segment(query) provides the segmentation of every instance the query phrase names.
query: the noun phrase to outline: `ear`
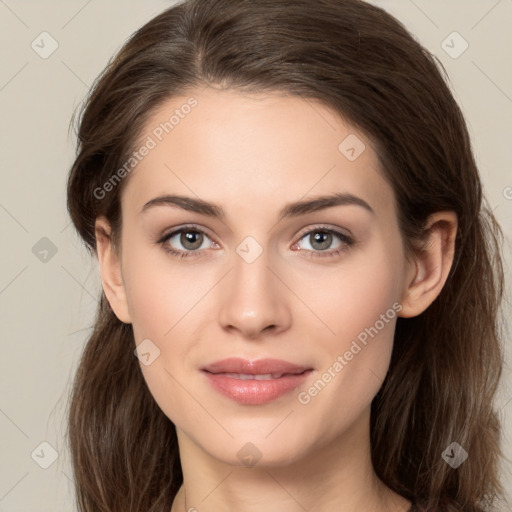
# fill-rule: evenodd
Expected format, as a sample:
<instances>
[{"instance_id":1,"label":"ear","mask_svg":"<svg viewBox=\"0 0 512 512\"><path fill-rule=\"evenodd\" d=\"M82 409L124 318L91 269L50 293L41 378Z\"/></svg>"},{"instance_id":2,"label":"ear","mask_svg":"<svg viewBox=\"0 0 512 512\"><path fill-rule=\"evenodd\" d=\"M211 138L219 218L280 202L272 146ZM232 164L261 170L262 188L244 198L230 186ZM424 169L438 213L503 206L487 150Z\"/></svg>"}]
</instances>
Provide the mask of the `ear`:
<instances>
[{"instance_id":1,"label":"ear","mask_svg":"<svg viewBox=\"0 0 512 512\"><path fill-rule=\"evenodd\" d=\"M426 224L426 239L424 245L415 252L414 259L410 264L404 286L401 303L402 307L398 316L403 317L413 317L417 316L427 309L440 293L448 277L453 261L455 246L455 240L458 226L457 215L452 211L442 211L430 215Z\"/></svg>"},{"instance_id":2,"label":"ear","mask_svg":"<svg viewBox=\"0 0 512 512\"><path fill-rule=\"evenodd\" d=\"M95 233L98 259L104 293L112 309L119 320L125 323L131 323L126 296L124 284L122 276L120 259L112 243L110 224L106 218L102 216L96 219L95 224Z\"/></svg>"}]
</instances>

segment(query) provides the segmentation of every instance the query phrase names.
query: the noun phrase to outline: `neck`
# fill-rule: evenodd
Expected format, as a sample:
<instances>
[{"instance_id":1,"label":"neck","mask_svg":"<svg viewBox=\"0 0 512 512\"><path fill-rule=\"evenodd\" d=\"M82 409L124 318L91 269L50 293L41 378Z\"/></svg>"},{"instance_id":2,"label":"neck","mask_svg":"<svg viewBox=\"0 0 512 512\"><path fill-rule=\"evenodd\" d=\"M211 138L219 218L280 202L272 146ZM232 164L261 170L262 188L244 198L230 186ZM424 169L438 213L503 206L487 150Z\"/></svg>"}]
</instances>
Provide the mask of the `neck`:
<instances>
[{"instance_id":1,"label":"neck","mask_svg":"<svg viewBox=\"0 0 512 512\"><path fill-rule=\"evenodd\" d=\"M285 512L321 511L326 512L407 512L411 503L385 486L375 473L371 462L369 432L369 416L362 419L364 424L353 425L351 431L327 444L317 447L312 447L306 456L285 465L264 466L259 464L253 467L235 466L227 464L206 454L202 449L179 430L178 435L184 480L170 512L260 512L270 510Z\"/></svg>"}]
</instances>

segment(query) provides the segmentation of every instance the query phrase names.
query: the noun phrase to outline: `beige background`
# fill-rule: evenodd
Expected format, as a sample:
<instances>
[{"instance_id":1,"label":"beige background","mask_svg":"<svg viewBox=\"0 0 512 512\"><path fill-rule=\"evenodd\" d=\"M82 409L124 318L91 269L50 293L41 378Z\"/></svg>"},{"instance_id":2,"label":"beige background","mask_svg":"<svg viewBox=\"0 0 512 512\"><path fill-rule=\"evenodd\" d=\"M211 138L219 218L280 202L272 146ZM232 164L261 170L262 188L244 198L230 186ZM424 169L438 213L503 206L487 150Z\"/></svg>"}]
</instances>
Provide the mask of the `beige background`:
<instances>
[{"instance_id":1,"label":"beige background","mask_svg":"<svg viewBox=\"0 0 512 512\"><path fill-rule=\"evenodd\" d=\"M172 3L159 0L22 1L0 0L0 154L1 164L0 215L1 237L0 298L2 355L0 359L0 512L58 512L75 510L69 458L63 435L66 399L79 356L88 335L100 287L95 261L90 259L70 225L65 206L65 179L74 154L74 140L67 130L72 113L110 57L136 28ZM427 0L374 0L402 21L426 47L440 58L449 74L454 92L467 118L487 197L506 234L505 255L510 276L512 229L512 82L510 56L512 45L512 0L437 1ZM504 422L504 450L508 460L503 465L503 481L512 496L512 412L511 341L507 339L507 363L498 403ZM30 45L45 30L59 44L55 52L44 60ZM470 46L457 59L445 52L441 43L456 30ZM49 241L38 242L46 236L54 247L44 263L33 252L33 248L49 247ZM452 55L463 49L464 40L452 35L447 39ZM49 442L59 456L46 470L39 466L50 463L51 449L41 442ZM45 50L51 49L50 36L45 36ZM506 318L512 317L509 305Z\"/></svg>"}]
</instances>

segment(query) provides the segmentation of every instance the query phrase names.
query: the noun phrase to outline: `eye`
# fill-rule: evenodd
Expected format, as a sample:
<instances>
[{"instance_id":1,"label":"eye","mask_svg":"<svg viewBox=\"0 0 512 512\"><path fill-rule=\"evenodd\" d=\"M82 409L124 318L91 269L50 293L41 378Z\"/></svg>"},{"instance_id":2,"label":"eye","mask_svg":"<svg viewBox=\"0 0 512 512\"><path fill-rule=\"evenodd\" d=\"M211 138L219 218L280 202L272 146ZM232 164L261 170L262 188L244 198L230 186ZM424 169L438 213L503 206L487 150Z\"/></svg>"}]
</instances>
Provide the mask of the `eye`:
<instances>
[{"instance_id":1,"label":"eye","mask_svg":"<svg viewBox=\"0 0 512 512\"><path fill-rule=\"evenodd\" d=\"M163 236L158 242L163 248L167 252L175 256L183 258L186 257L196 257L201 255L200 250L208 248L208 244L204 245L206 239L210 239L204 231L194 226L186 226L181 228ZM180 245L184 249L179 248L175 248L176 245Z\"/></svg>"},{"instance_id":2,"label":"eye","mask_svg":"<svg viewBox=\"0 0 512 512\"><path fill-rule=\"evenodd\" d=\"M335 257L348 249L356 243L351 237L332 229L325 227L318 227L303 234L299 241L295 243L292 247L309 254L309 257ZM161 245L165 251L178 258L195 257L200 257L203 250L208 248L208 239L217 248L218 244L210 239L206 232L195 226L186 226L173 231L163 236L157 243ZM338 241L336 246L332 249L332 243ZM306 239L306 244L300 242ZM175 248L180 244L182 248Z\"/></svg>"},{"instance_id":3,"label":"eye","mask_svg":"<svg viewBox=\"0 0 512 512\"><path fill-rule=\"evenodd\" d=\"M310 252L310 257L323 257L336 256L349 249L355 242L351 237L332 229L324 227L318 227L305 233L298 242L292 247L298 247L300 251L306 250L306 251ZM332 249L332 243L338 241L338 244ZM300 240L306 240L306 244L300 242ZM326 250L330 248L332 250Z\"/></svg>"}]
</instances>

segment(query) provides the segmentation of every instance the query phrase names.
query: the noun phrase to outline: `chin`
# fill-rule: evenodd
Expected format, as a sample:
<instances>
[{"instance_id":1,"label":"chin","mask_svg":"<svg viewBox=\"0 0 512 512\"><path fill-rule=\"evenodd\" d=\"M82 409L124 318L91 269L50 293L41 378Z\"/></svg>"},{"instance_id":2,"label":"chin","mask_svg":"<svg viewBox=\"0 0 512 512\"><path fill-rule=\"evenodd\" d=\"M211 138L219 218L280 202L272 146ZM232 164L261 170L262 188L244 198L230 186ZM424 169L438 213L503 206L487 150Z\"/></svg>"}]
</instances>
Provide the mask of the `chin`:
<instances>
[{"instance_id":1,"label":"chin","mask_svg":"<svg viewBox=\"0 0 512 512\"><path fill-rule=\"evenodd\" d=\"M223 435L217 439L211 436L203 440L200 444L204 450L223 463L236 466L256 467L285 467L304 457L312 450L316 444L311 438L303 434L308 430L298 426L296 422L290 421L289 428L283 428L279 431L279 427L272 431L281 420L273 420L271 429L264 428L258 429L228 429L234 437L230 438ZM266 427L269 422L264 422Z\"/></svg>"}]
</instances>

